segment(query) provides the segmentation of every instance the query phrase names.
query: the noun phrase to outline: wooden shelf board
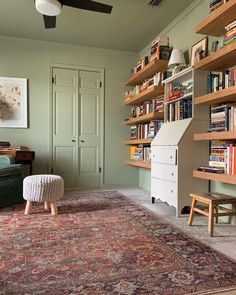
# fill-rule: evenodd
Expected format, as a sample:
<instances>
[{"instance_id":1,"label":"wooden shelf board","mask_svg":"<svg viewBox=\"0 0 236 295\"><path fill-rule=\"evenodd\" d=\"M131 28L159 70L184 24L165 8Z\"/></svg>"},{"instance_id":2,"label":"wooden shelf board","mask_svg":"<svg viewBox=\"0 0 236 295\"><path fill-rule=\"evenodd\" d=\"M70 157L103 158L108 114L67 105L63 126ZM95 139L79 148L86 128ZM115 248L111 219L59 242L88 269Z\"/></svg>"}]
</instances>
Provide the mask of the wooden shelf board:
<instances>
[{"instance_id":1,"label":"wooden shelf board","mask_svg":"<svg viewBox=\"0 0 236 295\"><path fill-rule=\"evenodd\" d=\"M236 176L234 175L230 175L224 174L214 173L199 171L195 170L197 171L193 171L193 176L199 178L209 180L221 182L231 184L236 184Z\"/></svg>"},{"instance_id":2,"label":"wooden shelf board","mask_svg":"<svg viewBox=\"0 0 236 295\"><path fill-rule=\"evenodd\" d=\"M225 69L235 65L236 63L236 40L235 42L229 45L222 48L216 52L206 57L198 62L194 65L194 68L198 70L213 71L221 71Z\"/></svg>"},{"instance_id":3,"label":"wooden shelf board","mask_svg":"<svg viewBox=\"0 0 236 295\"><path fill-rule=\"evenodd\" d=\"M164 86L153 86L149 88L148 88L144 91L143 92L136 95L128 100L126 98L125 103L128 105L137 105L147 100L151 99L156 98L156 97L164 94Z\"/></svg>"},{"instance_id":4,"label":"wooden shelf board","mask_svg":"<svg viewBox=\"0 0 236 295\"><path fill-rule=\"evenodd\" d=\"M133 125L138 123L149 122L153 120L160 119L164 119L164 111L160 112L154 112L140 116L135 118L131 118L128 120L124 121L124 124L127 125Z\"/></svg>"},{"instance_id":5,"label":"wooden shelf board","mask_svg":"<svg viewBox=\"0 0 236 295\"><path fill-rule=\"evenodd\" d=\"M155 59L152 61L141 70L135 74L130 77L125 83L125 85L130 86L134 86L142 83L144 80L149 78L158 72L162 72L166 70L168 66L168 60L161 60Z\"/></svg>"},{"instance_id":6,"label":"wooden shelf board","mask_svg":"<svg viewBox=\"0 0 236 295\"><path fill-rule=\"evenodd\" d=\"M236 10L236 0L231 0L217 9L207 17L195 27L195 32L201 34L202 34L221 37L225 32L225 26L235 20Z\"/></svg>"},{"instance_id":7,"label":"wooden shelf board","mask_svg":"<svg viewBox=\"0 0 236 295\"><path fill-rule=\"evenodd\" d=\"M194 140L196 141L221 140L232 140L236 139L236 131L224 131L220 132L214 132L202 133L194 134Z\"/></svg>"},{"instance_id":8,"label":"wooden shelf board","mask_svg":"<svg viewBox=\"0 0 236 295\"><path fill-rule=\"evenodd\" d=\"M128 160L124 162L126 163L124 164L129 165L141 168L150 169L151 169L151 163L142 161L138 161Z\"/></svg>"},{"instance_id":9,"label":"wooden shelf board","mask_svg":"<svg viewBox=\"0 0 236 295\"><path fill-rule=\"evenodd\" d=\"M236 102L236 86L232 86L232 87L227 88L216 92L205 95L198 97L195 98L195 105L202 104L207 105L211 105L219 103L232 102Z\"/></svg>"},{"instance_id":10,"label":"wooden shelf board","mask_svg":"<svg viewBox=\"0 0 236 295\"><path fill-rule=\"evenodd\" d=\"M130 145L145 144L150 144L153 140L153 138L147 138L145 139L140 139L132 140L128 140L124 141L124 144Z\"/></svg>"}]
</instances>

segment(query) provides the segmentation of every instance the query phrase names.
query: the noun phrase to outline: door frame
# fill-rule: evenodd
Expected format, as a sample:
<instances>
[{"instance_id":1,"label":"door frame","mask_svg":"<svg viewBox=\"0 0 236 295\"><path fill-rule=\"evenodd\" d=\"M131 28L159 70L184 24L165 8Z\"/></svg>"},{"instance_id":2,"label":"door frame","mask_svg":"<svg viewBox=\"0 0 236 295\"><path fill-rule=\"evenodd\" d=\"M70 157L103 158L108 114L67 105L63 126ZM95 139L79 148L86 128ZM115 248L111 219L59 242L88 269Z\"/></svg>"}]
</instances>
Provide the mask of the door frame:
<instances>
[{"instance_id":1,"label":"door frame","mask_svg":"<svg viewBox=\"0 0 236 295\"><path fill-rule=\"evenodd\" d=\"M99 167L101 167L100 180L100 184L99 189L104 185L104 166L105 168L104 161L104 137L105 119L104 115L105 103L104 105L105 97L105 89L104 85L105 79L105 70L104 68L84 66L74 65L56 64L52 63L54 64L49 64L49 158L48 169L49 173L53 173L53 87L52 83L53 77L53 68L70 69L72 70L96 72L100 73L100 79L101 83L100 92L100 99L101 97L99 109L100 117L99 123L100 133L100 151L99 155L100 159L100 163Z\"/></svg>"}]
</instances>

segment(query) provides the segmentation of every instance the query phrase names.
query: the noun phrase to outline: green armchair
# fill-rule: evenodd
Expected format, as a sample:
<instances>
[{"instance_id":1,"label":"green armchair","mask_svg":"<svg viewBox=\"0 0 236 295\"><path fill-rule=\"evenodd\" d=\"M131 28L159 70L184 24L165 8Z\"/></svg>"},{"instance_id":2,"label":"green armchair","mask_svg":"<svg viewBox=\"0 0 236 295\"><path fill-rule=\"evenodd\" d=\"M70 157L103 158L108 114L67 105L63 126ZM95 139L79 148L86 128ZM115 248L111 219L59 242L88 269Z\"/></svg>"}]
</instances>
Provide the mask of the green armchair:
<instances>
[{"instance_id":1,"label":"green armchair","mask_svg":"<svg viewBox=\"0 0 236 295\"><path fill-rule=\"evenodd\" d=\"M14 204L20 203L24 201L23 196L23 176L20 164L15 164L15 159L11 156L5 155L1 155L0 158L0 207L2 207Z\"/></svg>"}]
</instances>

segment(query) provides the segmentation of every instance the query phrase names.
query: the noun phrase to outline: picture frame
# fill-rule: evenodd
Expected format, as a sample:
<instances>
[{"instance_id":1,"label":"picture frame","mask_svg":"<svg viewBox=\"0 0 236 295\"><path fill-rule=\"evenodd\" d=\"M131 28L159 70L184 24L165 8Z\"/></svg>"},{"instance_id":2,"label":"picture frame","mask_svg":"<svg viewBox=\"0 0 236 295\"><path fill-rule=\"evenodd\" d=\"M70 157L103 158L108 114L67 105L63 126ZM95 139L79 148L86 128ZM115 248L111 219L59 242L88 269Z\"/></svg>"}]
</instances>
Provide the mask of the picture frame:
<instances>
[{"instance_id":1,"label":"picture frame","mask_svg":"<svg viewBox=\"0 0 236 295\"><path fill-rule=\"evenodd\" d=\"M0 128L28 128L28 103L27 82L26 78L0 77L0 78Z\"/></svg>"},{"instance_id":2,"label":"picture frame","mask_svg":"<svg viewBox=\"0 0 236 295\"><path fill-rule=\"evenodd\" d=\"M191 56L190 60L191 66L193 66L199 61L207 56L208 50L208 36L199 41L193 45L192 44L191 52Z\"/></svg>"}]
</instances>

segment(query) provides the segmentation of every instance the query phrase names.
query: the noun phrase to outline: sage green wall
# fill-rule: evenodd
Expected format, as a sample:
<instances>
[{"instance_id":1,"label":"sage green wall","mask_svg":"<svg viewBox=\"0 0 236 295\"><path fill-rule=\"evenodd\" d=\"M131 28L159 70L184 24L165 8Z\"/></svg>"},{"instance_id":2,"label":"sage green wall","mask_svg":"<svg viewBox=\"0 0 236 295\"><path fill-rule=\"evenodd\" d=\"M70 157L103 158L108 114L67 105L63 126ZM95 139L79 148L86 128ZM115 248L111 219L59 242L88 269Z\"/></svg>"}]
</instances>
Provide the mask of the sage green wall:
<instances>
[{"instance_id":1,"label":"sage green wall","mask_svg":"<svg viewBox=\"0 0 236 295\"><path fill-rule=\"evenodd\" d=\"M29 129L0 128L0 140L5 140L10 141L13 146L25 145L36 151L36 158L34 162L34 173L49 173L49 124L50 120L49 107L49 89L50 81L49 65L54 64L105 68L105 165L104 182L105 186L120 185L138 185L138 171L123 164L124 160L128 157L129 148L123 145L123 140L128 137L128 129L122 123L123 119L128 117L129 108L124 105L123 98L125 89L123 85L129 75L130 69L137 60L139 55L133 53L99 49L89 48L28 40L24 39L11 38L0 36L0 76L19 77L24 77L29 79Z\"/></svg>"}]
</instances>

